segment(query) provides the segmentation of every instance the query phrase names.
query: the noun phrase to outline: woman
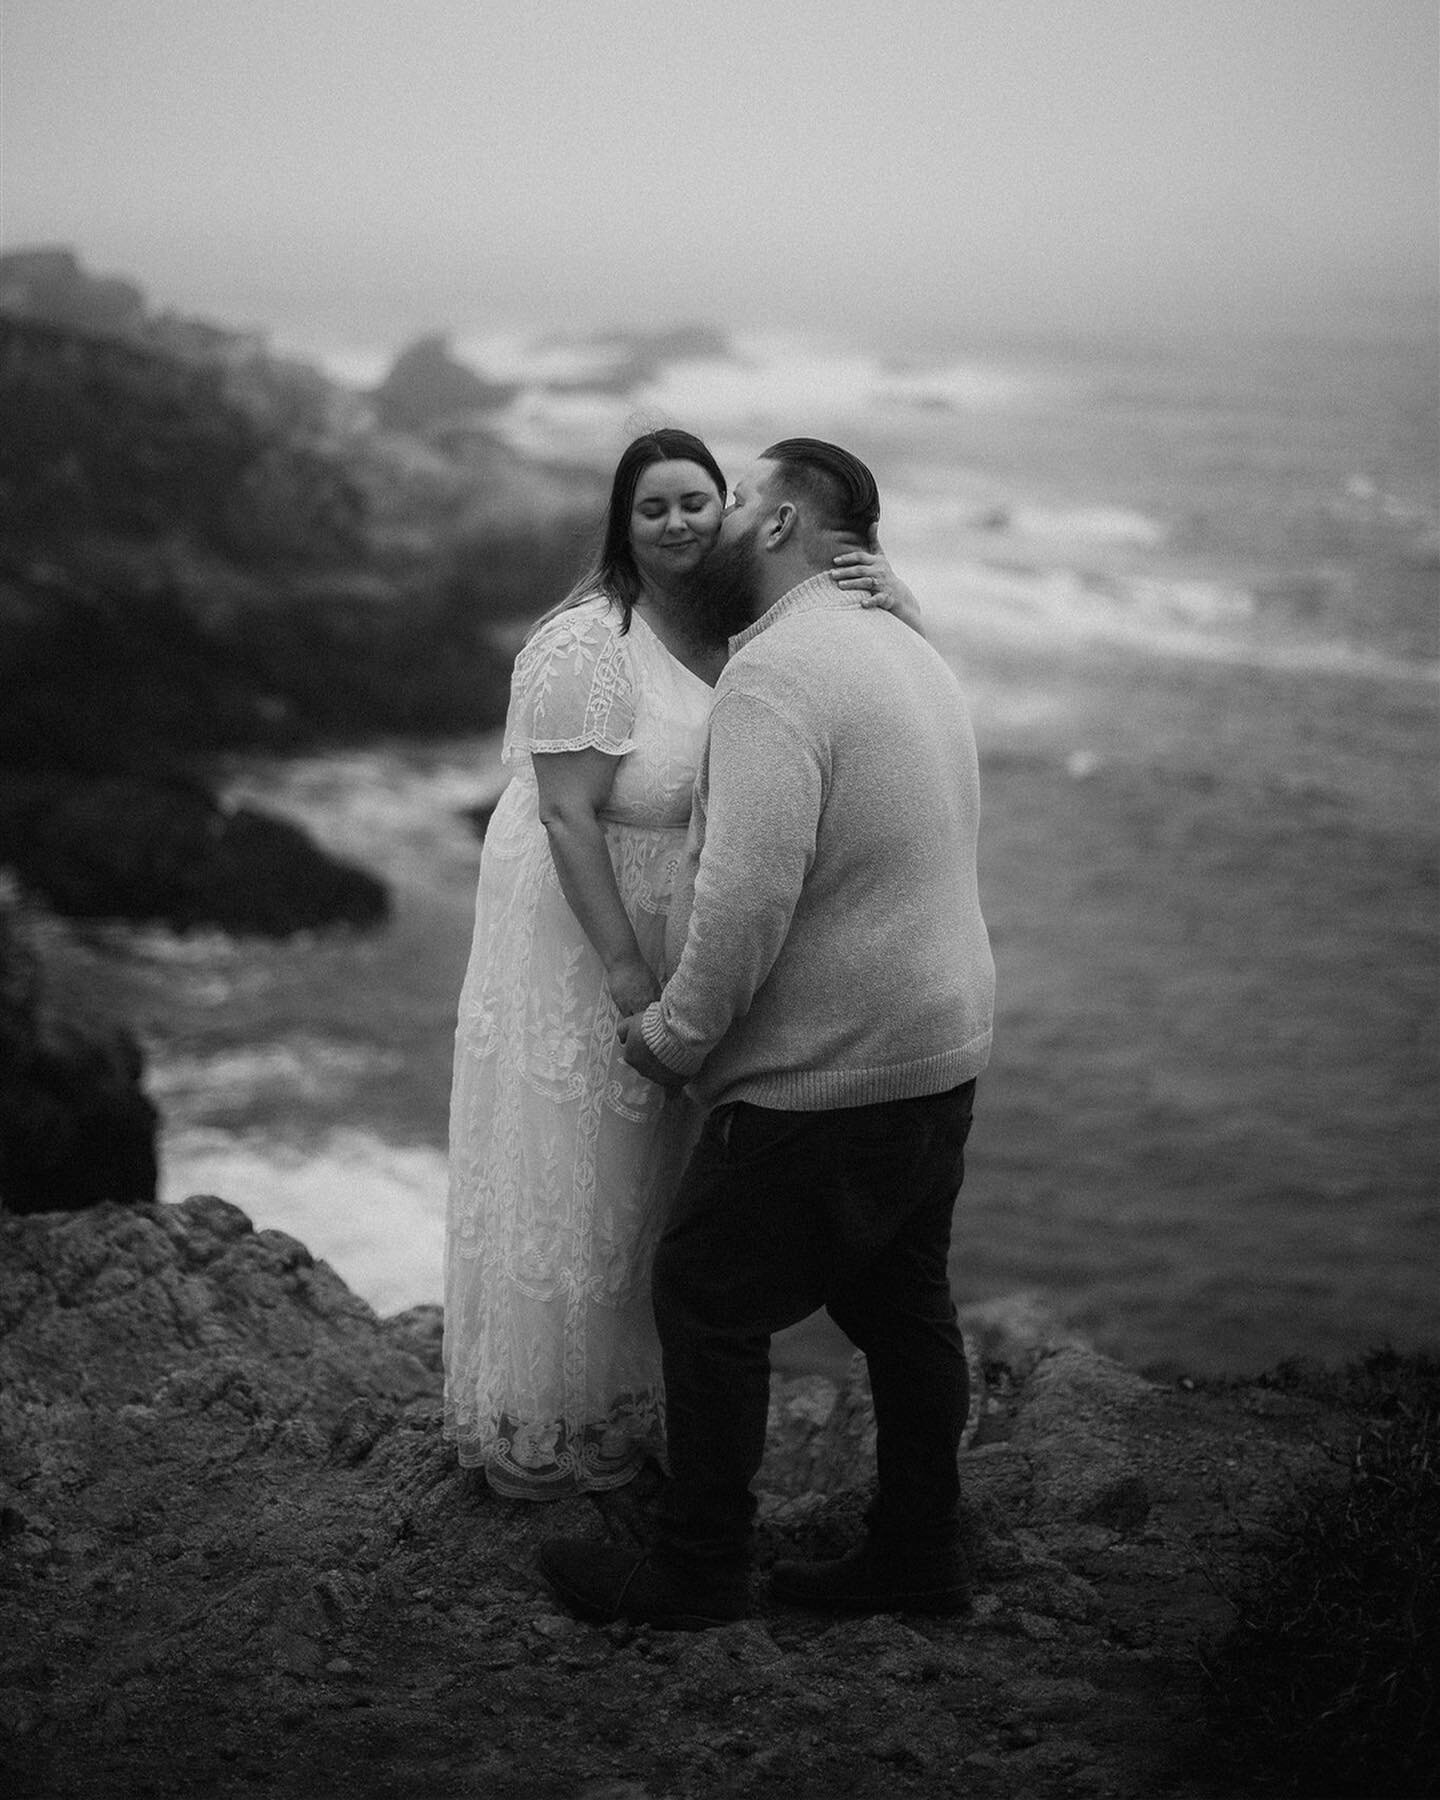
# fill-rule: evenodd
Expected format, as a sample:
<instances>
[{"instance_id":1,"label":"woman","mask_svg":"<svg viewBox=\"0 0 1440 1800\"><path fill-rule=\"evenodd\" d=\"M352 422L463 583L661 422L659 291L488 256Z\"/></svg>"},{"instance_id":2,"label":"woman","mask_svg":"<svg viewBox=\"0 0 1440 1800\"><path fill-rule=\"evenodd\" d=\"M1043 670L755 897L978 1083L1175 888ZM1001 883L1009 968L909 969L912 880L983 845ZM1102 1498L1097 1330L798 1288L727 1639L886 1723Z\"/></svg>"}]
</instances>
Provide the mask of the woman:
<instances>
[{"instance_id":1,"label":"woman","mask_svg":"<svg viewBox=\"0 0 1440 1800\"><path fill-rule=\"evenodd\" d=\"M691 788L725 644L702 639L687 616L679 585L717 541L727 488L708 448L689 433L665 428L635 439L616 466L600 555L569 596L534 628L516 661L503 753L515 774L490 820L482 856L473 946L459 1006L453 1092L445 1296L446 1435L501 1495L541 1500L621 1486L663 1447L663 1402L647 1274L664 1212L699 1125L691 1104L629 1070L616 1044L616 1023L659 995L665 920L690 811ZM835 578L891 604L914 605L877 552L849 552Z\"/></svg>"}]
</instances>

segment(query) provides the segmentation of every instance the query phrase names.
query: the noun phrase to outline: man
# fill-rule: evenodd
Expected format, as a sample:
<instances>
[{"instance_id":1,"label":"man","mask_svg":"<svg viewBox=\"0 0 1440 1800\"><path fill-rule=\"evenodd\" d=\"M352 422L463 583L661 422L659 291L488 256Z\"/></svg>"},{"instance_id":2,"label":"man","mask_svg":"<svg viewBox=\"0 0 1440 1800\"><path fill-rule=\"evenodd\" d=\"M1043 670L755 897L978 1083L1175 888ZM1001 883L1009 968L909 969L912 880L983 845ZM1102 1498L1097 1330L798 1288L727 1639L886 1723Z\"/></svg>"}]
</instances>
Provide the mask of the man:
<instances>
[{"instance_id":1,"label":"man","mask_svg":"<svg viewBox=\"0 0 1440 1800\"><path fill-rule=\"evenodd\" d=\"M948 1247L976 1081L990 1054L994 969L976 888L978 777L974 737L958 682L923 637L836 587L828 574L837 546L868 543L880 509L872 474L848 452L807 438L776 443L737 483L718 546L696 578L697 604L738 631L716 693L692 820L693 906L676 920L684 945L660 1000L624 1024L627 1060L658 1083L686 1085L711 1109L654 1262L654 1305L663 1354L671 1480L661 1501L655 1545L645 1553L587 1541L546 1544L539 1565L562 1600L586 1616L696 1629L745 1614L754 1496L766 1431L770 1335L823 1306L866 1355L877 1423L877 1495L862 1545L836 1562L779 1564L771 1579L777 1598L816 1608L953 1612L968 1604L967 1576L958 1542L958 1443L967 1408L966 1361L947 1280Z\"/></svg>"}]
</instances>

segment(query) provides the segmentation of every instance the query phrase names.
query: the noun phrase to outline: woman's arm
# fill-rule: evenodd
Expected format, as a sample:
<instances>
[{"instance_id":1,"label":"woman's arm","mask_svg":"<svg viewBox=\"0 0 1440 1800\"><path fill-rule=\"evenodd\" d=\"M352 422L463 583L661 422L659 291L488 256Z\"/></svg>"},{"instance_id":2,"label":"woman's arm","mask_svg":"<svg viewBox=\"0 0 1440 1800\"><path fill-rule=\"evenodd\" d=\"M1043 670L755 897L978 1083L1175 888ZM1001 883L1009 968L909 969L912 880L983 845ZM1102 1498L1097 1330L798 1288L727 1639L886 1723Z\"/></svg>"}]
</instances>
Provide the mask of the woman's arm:
<instances>
[{"instance_id":1,"label":"woman's arm","mask_svg":"<svg viewBox=\"0 0 1440 1800\"><path fill-rule=\"evenodd\" d=\"M915 595L893 570L876 536L867 550L848 550L833 557L832 579L842 588L861 590L863 606L880 606L891 612L919 635L925 636L923 617Z\"/></svg>"},{"instance_id":2,"label":"woman's arm","mask_svg":"<svg viewBox=\"0 0 1440 1800\"><path fill-rule=\"evenodd\" d=\"M620 897L599 813L611 791L620 757L592 749L532 756L539 795L539 810L563 895L605 968L608 986L622 1017L642 1009L659 996L659 984L646 963Z\"/></svg>"}]
</instances>

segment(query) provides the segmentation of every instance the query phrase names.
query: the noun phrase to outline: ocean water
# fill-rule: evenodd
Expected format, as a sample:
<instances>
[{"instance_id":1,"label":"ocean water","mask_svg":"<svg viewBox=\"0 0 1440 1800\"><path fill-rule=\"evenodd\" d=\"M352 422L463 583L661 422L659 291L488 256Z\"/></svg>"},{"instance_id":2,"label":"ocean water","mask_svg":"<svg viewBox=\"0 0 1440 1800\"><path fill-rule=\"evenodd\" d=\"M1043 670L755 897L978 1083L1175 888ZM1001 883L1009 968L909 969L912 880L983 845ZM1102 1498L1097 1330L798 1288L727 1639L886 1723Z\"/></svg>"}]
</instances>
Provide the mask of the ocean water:
<instances>
[{"instance_id":1,"label":"ocean water","mask_svg":"<svg viewBox=\"0 0 1440 1800\"><path fill-rule=\"evenodd\" d=\"M981 885L999 970L995 1058L981 1086L952 1268L962 1301L1024 1291L1133 1364L1201 1371L1255 1369L1297 1352L1333 1361L1380 1343L1435 1344L1440 1167L1440 932L1435 791L1440 743L1440 552L1434 348L1391 341L1010 346L905 364L852 348L741 337L725 356L673 363L623 393L580 378L605 374L605 348L474 344L472 359L531 380L505 427L530 452L609 463L634 427L660 418L700 430L732 472L776 437L804 433L847 442L875 466L886 502L881 536L970 694L983 761ZM487 739L234 769L234 788L303 819L322 840L386 874L398 901L387 933L271 946L110 933L102 961L147 1038L154 1095L164 1111L163 1193L218 1192L310 1244L382 1311L439 1297L450 1046L480 850L459 811L499 791L497 745ZM834 1347L817 1326L787 1340L788 1359L823 1361Z\"/></svg>"}]
</instances>

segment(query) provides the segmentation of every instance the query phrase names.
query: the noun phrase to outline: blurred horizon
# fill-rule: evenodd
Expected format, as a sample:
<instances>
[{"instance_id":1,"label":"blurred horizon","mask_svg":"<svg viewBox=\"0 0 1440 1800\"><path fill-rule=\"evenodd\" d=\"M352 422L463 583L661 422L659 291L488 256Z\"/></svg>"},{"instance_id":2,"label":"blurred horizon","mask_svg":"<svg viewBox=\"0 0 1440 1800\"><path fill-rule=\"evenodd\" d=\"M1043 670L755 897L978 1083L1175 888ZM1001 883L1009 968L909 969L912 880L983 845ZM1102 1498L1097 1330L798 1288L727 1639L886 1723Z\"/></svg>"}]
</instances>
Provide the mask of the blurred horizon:
<instances>
[{"instance_id":1,"label":"blurred horizon","mask_svg":"<svg viewBox=\"0 0 1440 1800\"><path fill-rule=\"evenodd\" d=\"M379 385L404 351L425 340L439 340L453 360L495 379L584 384L603 379L607 360L654 339L724 339L728 352L781 367L789 356L801 364L819 357L870 357L876 370L900 371L948 363L983 367L1092 345L1135 354L1248 344L1394 344L1436 349L1431 363L1440 368L1440 295L1393 295L1389 304L1352 317L1282 322L1260 320L1133 326L1098 321L1087 327L1053 325L964 331L935 329L900 340L890 333L868 335L860 329L746 328L717 315L694 313L647 321L597 318L571 320L567 326L455 324L449 318L413 319L391 337L339 328L332 333L191 305L158 285L134 261L103 264L82 244L52 236L13 241L0 231L0 259L56 254L73 256L84 283L122 282L139 290L148 320L203 325L235 337L253 339L267 357L307 364L338 385L363 391Z\"/></svg>"},{"instance_id":2,"label":"blurred horizon","mask_svg":"<svg viewBox=\"0 0 1440 1800\"><path fill-rule=\"evenodd\" d=\"M462 346L508 336L583 336L697 323L922 354L1068 335L1154 339L1201 334L1416 334L1433 328L1437 306L1437 62L1440 22L1428 0L1210 0L1158 9L1143 0L1010 0L1004 9L944 0L897 0L882 17L859 0L737 0L711 23L646 0L554 0L523 15L461 0L222 4L220 0L6 0L0 73L0 248L70 245L91 270L139 280L159 306L263 335L276 351L367 374L417 336L440 331Z\"/></svg>"}]
</instances>

